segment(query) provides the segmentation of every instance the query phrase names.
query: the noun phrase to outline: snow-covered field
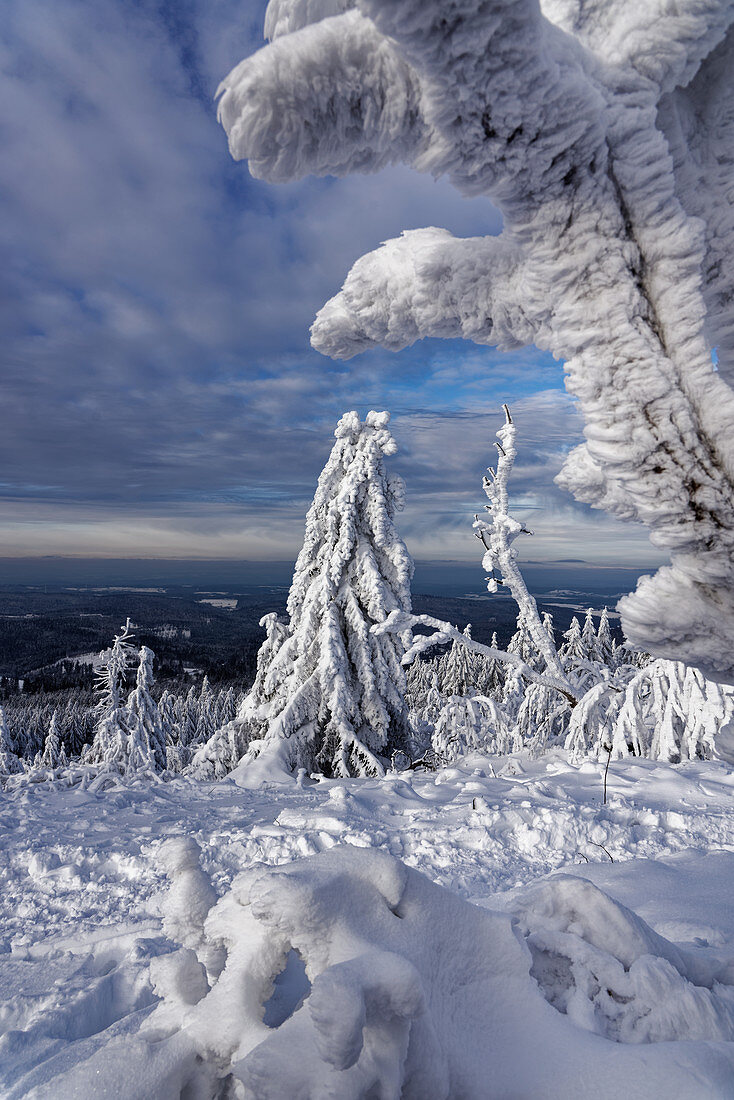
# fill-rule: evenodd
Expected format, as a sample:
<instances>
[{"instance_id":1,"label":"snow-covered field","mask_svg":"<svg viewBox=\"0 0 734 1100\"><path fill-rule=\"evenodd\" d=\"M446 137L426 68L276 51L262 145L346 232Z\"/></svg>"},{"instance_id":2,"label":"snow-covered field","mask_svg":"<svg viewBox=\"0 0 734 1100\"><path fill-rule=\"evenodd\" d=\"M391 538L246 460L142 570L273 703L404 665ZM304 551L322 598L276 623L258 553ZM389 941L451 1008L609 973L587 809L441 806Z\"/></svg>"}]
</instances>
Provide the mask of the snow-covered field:
<instances>
[{"instance_id":1,"label":"snow-covered field","mask_svg":"<svg viewBox=\"0 0 734 1100\"><path fill-rule=\"evenodd\" d=\"M306 780L264 790L245 790L234 782L133 782L102 792L12 780L0 803L0 911L2 915L0 1084L5 1097L331 1096L610 1097L733 1097L734 1082L734 776L723 763L612 762L603 806L601 764L570 765L558 750L540 759L472 757L440 773L408 772L378 780ZM193 837L201 847L201 865L222 901L210 915L205 935L200 926L211 902L194 851L170 840ZM391 918L404 916L400 938L379 924L386 897ZM263 866L292 864L292 876L262 877ZM638 915L637 919L587 886L584 879ZM422 874L412 877L391 856ZM385 855L371 862L369 847Z\"/></svg>"}]
</instances>

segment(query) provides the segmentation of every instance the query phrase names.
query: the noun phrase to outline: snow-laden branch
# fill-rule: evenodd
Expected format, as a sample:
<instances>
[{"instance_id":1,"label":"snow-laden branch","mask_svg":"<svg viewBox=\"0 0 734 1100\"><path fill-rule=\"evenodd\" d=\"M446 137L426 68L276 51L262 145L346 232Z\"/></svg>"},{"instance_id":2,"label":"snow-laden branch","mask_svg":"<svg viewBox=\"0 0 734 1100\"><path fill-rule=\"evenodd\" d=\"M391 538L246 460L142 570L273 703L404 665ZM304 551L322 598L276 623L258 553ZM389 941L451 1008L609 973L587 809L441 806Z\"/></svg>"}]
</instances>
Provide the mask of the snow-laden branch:
<instances>
[{"instance_id":1,"label":"snow-laden branch","mask_svg":"<svg viewBox=\"0 0 734 1100\"><path fill-rule=\"evenodd\" d=\"M355 0L270 0L267 6L264 21L264 37L270 41L298 30L332 16L338 15L356 7Z\"/></svg>"},{"instance_id":2,"label":"snow-laden branch","mask_svg":"<svg viewBox=\"0 0 734 1100\"><path fill-rule=\"evenodd\" d=\"M589 5L582 0L543 0L541 7L544 15L563 30L577 38L585 47L608 64L631 69L663 90L686 86L704 61L725 35L732 18L733 0L681 0L673 5L667 0L647 0L643 3L632 3L628 0L604 0L603 6Z\"/></svg>"},{"instance_id":3,"label":"snow-laden branch","mask_svg":"<svg viewBox=\"0 0 734 1100\"><path fill-rule=\"evenodd\" d=\"M314 342L330 354L349 355L377 341L397 349L424 335L461 335L476 340L530 340L562 360L586 421L586 444L571 452L559 481L580 500L647 525L655 545L671 554L671 564L621 604L623 630L631 641L660 655L683 659L719 674L734 670L734 393L724 380L734 371L734 205L732 193L734 114L730 92L734 62L733 0L691 0L581 4L576 0L357 0L352 11L348 0L276 0L267 17L276 40L228 77L221 115L236 155L250 157L255 172L283 180L312 172L370 171L395 159L451 180L465 194L487 194L502 210L506 232L518 250L513 269L522 274L507 289L524 324L504 320L492 267L496 253L468 243L466 257L476 260L476 300L460 283L458 264L407 262L410 245L392 272L383 267L389 253L359 269L314 325ZM719 345L719 372L712 370L711 342ZM436 312L430 316L432 278ZM375 309L363 301L374 290Z\"/></svg>"},{"instance_id":4,"label":"snow-laden branch","mask_svg":"<svg viewBox=\"0 0 734 1100\"><path fill-rule=\"evenodd\" d=\"M523 523L511 516L509 510L509 483L516 455L516 428L507 405L503 405L506 424L496 433L501 443L496 444L498 452L496 468L489 468L483 484L489 503L485 507L488 518L475 517L475 532L485 548L483 567L489 575L487 585L488 591L496 593L499 583L509 588L538 653L542 656L549 674L555 682L563 684L565 694L572 695L572 687L564 671L556 648L541 620L535 600L529 592L517 563L517 553L513 545L520 534L531 534Z\"/></svg>"},{"instance_id":5,"label":"snow-laden branch","mask_svg":"<svg viewBox=\"0 0 734 1100\"><path fill-rule=\"evenodd\" d=\"M502 237L456 239L445 229L428 228L404 232L400 238L387 241L378 249L364 256L352 268L340 292L322 307L310 331L313 347L334 358L346 359L378 344L396 352L425 337L462 338L507 349L523 346L533 341L534 327L528 311L523 306L520 288L523 277L523 257L518 247Z\"/></svg>"},{"instance_id":6,"label":"snow-laden branch","mask_svg":"<svg viewBox=\"0 0 734 1100\"><path fill-rule=\"evenodd\" d=\"M579 699L562 670L560 676L537 672L518 656L480 643L449 623L425 614L417 615L396 610L392 612L384 622L374 625L371 629L374 634L400 634L419 626L431 627L435 632L431 635L415 635L403 658L403 664L408 666L422 653L434 646L456 641L473 652L502 661L513 666L529 681L559 692L574 706Z\"/></svg>"},{"instance_id":7,"label":"snow-laden branch","mask_svg":"<svg viewBox=\"0 0 734 1100\"><path fill-rule=\"evenodd\" d=\"M406 148L418 148L424 136L420 86L409 65L368 19L356 11L349 11L282 37L235 68L221 84L218 118L228 133L230 152L235 159L248 159L252 175L276 183L308 175L344 174L359 165L359 171L376 171L390 163L404 159Z\"/></svg>"}]
</instances>

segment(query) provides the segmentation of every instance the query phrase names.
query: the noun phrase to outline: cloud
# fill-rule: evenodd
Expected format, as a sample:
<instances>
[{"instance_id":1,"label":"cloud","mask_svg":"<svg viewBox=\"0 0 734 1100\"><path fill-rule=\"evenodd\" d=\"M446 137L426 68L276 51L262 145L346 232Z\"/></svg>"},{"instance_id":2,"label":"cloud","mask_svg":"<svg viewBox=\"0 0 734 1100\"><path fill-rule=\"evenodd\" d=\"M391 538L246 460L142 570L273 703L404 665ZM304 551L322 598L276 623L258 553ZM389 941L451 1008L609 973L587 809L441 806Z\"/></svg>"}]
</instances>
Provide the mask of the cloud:
<instances>
[{"instance_id":1,"label":"cloud","mask_svg":"<svg viewBox=\"0 0 734 1100\"><path fill-rule=\"evenodd\" d=\"M478 485L492 449L495 414L505 399L522 415L524 442L515 485L529 509L566 516L566 527L598 546L604 522L564 500L551 482L565 448L579 440L579 419L561 387L561 366L532 349L511 356L457 342L430 341L395 356L376 350L345 365L324 360L308 347L308 327L321 303L336 291L354 258L404 229L438 223L463 236L498 231L501 218L486 200L464 200L448 185L399 167L374 176L317 180L275 189L251 179L245 167L231 162L212 99L218 81L240 58L258 47L264 5L221 0L6 0L0 53L1 243L5 260L0 272L3 428L0 438L0 553L270 557L292 556L298 548L302 519L329 449L334 422L345 409L391 408L401 452L394 466L407 478L409 505L403 523L416 552L436 557L471 556L475 548L465 518L479 506Z\"/></svg>"}]
</instances>

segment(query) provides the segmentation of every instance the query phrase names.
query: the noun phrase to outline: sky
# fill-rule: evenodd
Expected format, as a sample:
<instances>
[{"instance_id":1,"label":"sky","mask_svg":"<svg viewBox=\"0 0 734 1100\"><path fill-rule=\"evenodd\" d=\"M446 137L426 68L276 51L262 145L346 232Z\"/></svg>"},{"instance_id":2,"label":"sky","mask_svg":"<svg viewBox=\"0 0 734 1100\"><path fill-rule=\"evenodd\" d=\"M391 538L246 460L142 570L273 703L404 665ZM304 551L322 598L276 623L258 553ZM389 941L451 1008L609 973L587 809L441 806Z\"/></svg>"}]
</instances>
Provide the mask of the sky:
<instances>
[{"instance_id":1,"label":"sky","mask_svg":"<svg viewBox=\"0 0 734 1100\"><path fill-rule=\"evenodd\" d=\"M552 483L567 451L582 439L582 419L563 387L562 365L534 348L506 354L460 341L426 341L398 354L375 350L345 363L332 362L309 348L308 326L358 257L404 229L438 224L461 236L500 232L502 218L486 199L463 199L447 184L399 167L374 175L273 186L251 179L246 166L231 161L214 99L218 83L238 61L262 46L263 2L251 0L3 0L0 10L0 285L1 424L0 439L0 557L58 555L120 557L290 559L300 547L305 512L333 441L333 426L344 411L388 408L400 452L390 463L406 480L408 504L399 526L415 558L473 560L479 551L470 523L483 504L481 482L506 400L517 422L520 450L513 486L514 508L535 533L522 550L532 560L578 559L637 567L660 562L644 531L577 504Z\"/></svg>"}]
</instances>

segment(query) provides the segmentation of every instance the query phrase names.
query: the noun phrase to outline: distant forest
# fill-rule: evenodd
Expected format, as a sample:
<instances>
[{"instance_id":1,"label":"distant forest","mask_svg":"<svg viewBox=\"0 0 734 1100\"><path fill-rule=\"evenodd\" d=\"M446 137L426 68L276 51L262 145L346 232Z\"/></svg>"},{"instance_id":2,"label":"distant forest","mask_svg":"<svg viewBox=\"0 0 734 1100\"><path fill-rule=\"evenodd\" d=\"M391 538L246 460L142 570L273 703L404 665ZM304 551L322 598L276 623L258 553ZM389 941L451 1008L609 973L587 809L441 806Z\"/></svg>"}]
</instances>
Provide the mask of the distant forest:
<instances>
[{"instance_id":1,"label":"distant forest","mask_svg":"<svg viewBox=\"0 0 734 1100\"><path fill-rule=\"evenodd\" d=\"M235 685L243 691L253 682L257 652L265 634L258 621L268 612L284 613L287 587L253 587L247 590L192 591L190 587L172 587L156 592L136 590L45 590L20 586L0 588L0 699L7 699L20 690L25 694L93 688L91 656L107 649L121 624L130 616L138 643L150 647L155 655L155 674L158 687L178 688L207 676L212 685ZM488 644L494 631L503 645L515 631L517 608L510 598L477 599L418 594L413 597L414 611L440 616L462 627L471 622L473 637ZM568 600L566 606L540 598L539 606L553 615L557 631L566 631L579 605ZM236 609L229 609L202 602L207 599L237 599ZM605 601L597 597L589 600L596 609Z\"/></svg>"}]
</instances>

